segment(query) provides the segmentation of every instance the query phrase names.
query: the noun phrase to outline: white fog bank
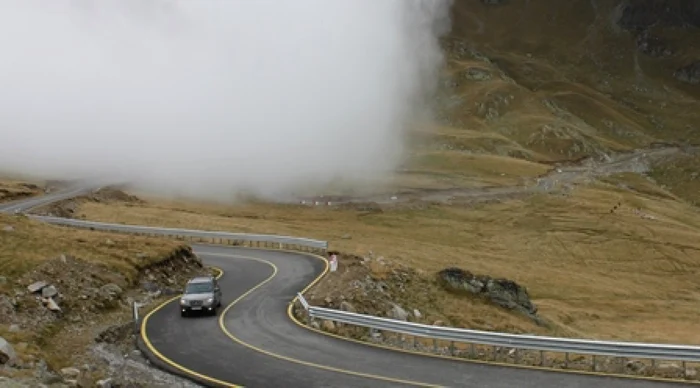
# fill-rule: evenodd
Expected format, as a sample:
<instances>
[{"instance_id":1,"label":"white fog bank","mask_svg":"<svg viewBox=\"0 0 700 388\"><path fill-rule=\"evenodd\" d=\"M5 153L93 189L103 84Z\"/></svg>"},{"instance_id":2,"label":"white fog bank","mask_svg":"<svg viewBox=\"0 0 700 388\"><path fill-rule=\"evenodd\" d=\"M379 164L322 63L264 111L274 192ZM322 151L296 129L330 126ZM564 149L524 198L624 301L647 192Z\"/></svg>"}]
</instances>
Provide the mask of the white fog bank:
<instances>
[{"instance_id":1,"label":"white fog bank","mask_svg":"<svg viewBox=\"0 0 700 388\"><path fill-rule=\"evenodd\" d=\"M25 0L0 2L0 170L59 178L104 177L130 181L140 188L164 195L185 195L208 199L226 199L239 190L253 191L261 195L274 196L339 179L380 178L395 169L402 160L402 142L408 126L425 107L421 102L432 90L443 59L436 38L448 30L450 0L99 0Z\"/></svg>"}]
</instances>

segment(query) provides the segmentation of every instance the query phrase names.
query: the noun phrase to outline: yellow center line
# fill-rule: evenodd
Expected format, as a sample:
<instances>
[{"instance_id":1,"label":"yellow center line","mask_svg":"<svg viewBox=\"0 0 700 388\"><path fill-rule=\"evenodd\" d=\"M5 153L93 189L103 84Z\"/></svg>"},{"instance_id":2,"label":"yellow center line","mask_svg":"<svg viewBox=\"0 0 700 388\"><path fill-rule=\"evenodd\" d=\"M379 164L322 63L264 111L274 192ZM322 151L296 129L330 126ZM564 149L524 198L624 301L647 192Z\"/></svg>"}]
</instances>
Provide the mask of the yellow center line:
<instances>
[{"instance_id":1,"label":"yellow center line","mask_svg":"<svg viewBox=\"0 0 700 388\"><path fill-rule=\"evenodd\" d=\"M299 321L293 314L293 305L299 299L297 295L291 300L287 310L287 315L295 324L305 329L321 335L359 344L364 346L382 349L422 357L426 357L473 364L485 365L514 368L552 373L562 373L586 376L606 377L633 380L638 380L688 385L700 385L700 381L677 380L650 376L640 376L606 372L564 369L557 369L541 366L517 364L495 361L462 358L448 355L435 354L393 347L388 345L373 343L326 332L309 326ZM310 289L324 278L329 271L329 262L325 257L311 253L283 249L243 247L238 247L234 249L241 249L290 253L307 256L325 262L325 268L315 279L300 292L303 296ZM210 255L232 256L237 257L237 255L215 254L206 253ZM201 245L222 246L217 244L198 244ZM260 259L252 258L251 259L260 261Z\"/></svg>"},{"instance_id":2,"label":"yellow center line","mask_svg":"<svg viewBox=\"0 0 700 388\"><path fill-rule=\"evenodd\" d=\"M278 269L276 265L266 260L248 256L228 254L205 253L209 256L231 257L259 262L269 266L273 269L272 274L252 288L240 296L226 307L219 317L219 325L221 329L230 339L239 344L260 353L283 360L310 367L360 377L422 387L440 387L442 386L413 381L393 378L377 375L353 371L310 362L274 353L249 344L237 337L228 330L224 322L227 313L238 303L248 296L253 292L269 282L277 275Z\"/></svg>"},{"instance_id":3,"label":"yellow center line","mask_svg":"<svg viewBox=\"0 0 700 388\"><path fill-rule=\"evenodd\" d=\"M297 325L307 330L329 337L366 346L423 357L427 357L467 363L516 368L527 370L534 370L552 373L566 373L570 374L652 381L688 385L697 385L698 381L674 380L656 377L576 370L558 369L537 366L514 364L492 361L474 360L445 355L434 354L392 347L387 345L372 343L350 338L316 329L302 323L293 314L293 305L299 299L296 295L290 302L287 311L288 318ZM228 330L224 323L225 316L236 304L275 277L278 270L274 264L266 260L244 255L213 253L203 253L204 255L213 256L238 258L261 262L271 267L274 271L270 276L240 296L226 307L219 317L219 326L223 333L236 343L263 354L287 361L311 367L372 379L425 387L441 387L434 385L418 382L395 379L387 377L357 372L313 363L277 354L258 348L239 339ZM180 297L178 296L162 303L143 318L141 334L144 342L151 352L164 362L177 369L210 382L233 388L244 387L235 384L215 379L209 376L203 375L186 368L165 357L155 349L148 338L145 328L148 318L169 303ZM290 253L308 256L320 260L325 263L325 269L299 293L303 294L319 282L329 272L329 263L326 258L312 253L288 250L245 247L231 247L214 244L199 243L196 245L206 245L227 248ZM224 271L218 268L213 267L221 272L216 278L223 276Z\"/></svg>"},{"instance_id":4,"label":"yellow center line","mask_svg":"<svg viewBox=\"0 0 700 388\"><path fill-rule=\"evenodd\" d=\"M181 297L181 295L178 295L165 301L156 307L143 317L141 325L141 336L148 350L163 362L172 367L190 375L209 382L231 388L243 388L243 386L220 380L194 371L166 357L155 348L149 338L146 330L148 321L151 316L162 309L167 305ZM215 267L211 267L220 272L215 279L219 279L224 275L224 271L222 269Z\"/></svg>"}]
</instances>

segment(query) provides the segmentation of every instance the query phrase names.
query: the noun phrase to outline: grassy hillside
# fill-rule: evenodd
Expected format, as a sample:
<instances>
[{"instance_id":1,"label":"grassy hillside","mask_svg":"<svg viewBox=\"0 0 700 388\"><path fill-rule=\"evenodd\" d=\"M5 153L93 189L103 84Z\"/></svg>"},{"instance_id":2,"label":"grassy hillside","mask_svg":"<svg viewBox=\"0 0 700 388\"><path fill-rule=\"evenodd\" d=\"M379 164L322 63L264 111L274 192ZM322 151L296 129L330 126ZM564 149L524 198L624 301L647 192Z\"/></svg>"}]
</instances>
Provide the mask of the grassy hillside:
<instances>
[{"instance_id":1,"label":"grassy hillside","mask_svg":"<svg viewBox=\"0 0 700 388\"><path fill-rule=\"evenodd\" d=\"M221 205L157 199L131 203L81 201L74 215L96 220L207 229L276 233L327 239L333 248L348 254L383 256L412 270L424 291L398 297L407 309L418 308L427 316L455 325L485 329L603 338L700 343L698 274L700 263L700 215L698 211L698 149L684 145L700 143L700 79L696 84L692 64L700 60L700 7L684 0L626 2L614 0L464 1L458 0L453 9L453 31L444 41L448 60L434 104L438 124L414 131L412 155L384 190L367 196L336 189L306 199L328 205L311 206L256 203ZM474 298L461 297L441 291L434 280L436 272L451 265L496 277L506 277L524 285L550 327L537 326L530 320ZM347 296L354 285L333 284Z\"/></svg>"}]
</instances>

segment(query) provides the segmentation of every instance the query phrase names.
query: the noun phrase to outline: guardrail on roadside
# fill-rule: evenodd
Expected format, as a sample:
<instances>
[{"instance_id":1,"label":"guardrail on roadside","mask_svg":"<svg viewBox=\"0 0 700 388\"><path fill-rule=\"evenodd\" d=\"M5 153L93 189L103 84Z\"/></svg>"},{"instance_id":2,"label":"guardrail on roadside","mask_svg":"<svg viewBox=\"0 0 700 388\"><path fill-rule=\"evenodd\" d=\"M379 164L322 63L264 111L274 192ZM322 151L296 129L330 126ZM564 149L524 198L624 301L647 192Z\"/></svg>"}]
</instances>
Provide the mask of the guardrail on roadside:
<instances>
[{"instance_id":1,"label":"guardrail on roadside","mask_svg":"<svg viewBox=\"0 0 700 388\"><path fill-rule=\"evenodd\" d=\"M211 242L229 245L248 245L256 247L270 247L282 249L287 249L326 254L328 247L327 241L316 240L305 238L260 234L233 233L218 231L205 231L132 225L114 224L47 216L27 215L31 218L51 224L84 228L104 231L156 236L168 236L183 240L187 239L204 242Z\"/></svg>"},{"instance_id":2,"label":"guardrail on roadside","mask_svg":"<svg viewBox=\"0 0 700 388\"><path fill-rule=\"evenodd\" d=\"M139 308L144 306L145 304L134 301L133 303L132 301L132 316L134 323L134 329L135 333L139 333L140 331L141 319L139 312Z\"/></svg>"},{"instance_id":3,"label":"guardrail on roadside","mask_svg":"<svg viewBox=\"0 0 700 388\"><path fill-rule=\"evenodd\" d=\"M540 364L545 360L542 352L553 352L565 354L567 362L570 354L589 355L593 357L591 367L596 370L596 356L607 356L634 359L644 359L651 360L654 367L656 360L683 361L683 377L686 373L685 362L700 362L700 346L693 346L669 344L655 344L627 342L588 340L493 332L437 326L398 320L314 306L310 305L301 294L298 294L299 301L310 318L324 320L366 328L371 332L382 331L412 336L415 342L419 338L431 339L437 352L437 340L449 342L450 355L455 355L455 343L470 344L469 354L474 355L474 345L484 345L514 349L540 351Z\"/></svg>"},{"instance_id":4,"label":"guardrail on roadside","mask_svg":"<svg viewBox=\"0 0 700 388\"><path fill-rule=\"evenodd\" d=\"M313 306L308 303L302 294L298 293L298 299L310 318L357 326L368 329L372 332L381 331L413 336L415 345L417 338L432 339L434 352L437 352L437 341L449 342L450 355L455 355L455 343L469 344L469 353L473 356L475 344L514 349L517 363L518 350L540 351L540 366L544 361L544 352L564 353L568 364L570 354L592 355L592 369L596 371L596 356L607 356L634 359L650 359L654 367L656 360L683 361L683 376L686 372L685 362L700 362L700 346L674 345L576 339L502 333L437 326L397 320ZM328 249L328 243L324 241L284 236L206 231L114 224L54 217L29 215L29 217L52 224L115 232L157 236L165 236L231 245L240 245L245 241L252 246L288 249L326 254ZM138 322L138 309L134 305L134 319Z\"/></svg>"}]
</instances>

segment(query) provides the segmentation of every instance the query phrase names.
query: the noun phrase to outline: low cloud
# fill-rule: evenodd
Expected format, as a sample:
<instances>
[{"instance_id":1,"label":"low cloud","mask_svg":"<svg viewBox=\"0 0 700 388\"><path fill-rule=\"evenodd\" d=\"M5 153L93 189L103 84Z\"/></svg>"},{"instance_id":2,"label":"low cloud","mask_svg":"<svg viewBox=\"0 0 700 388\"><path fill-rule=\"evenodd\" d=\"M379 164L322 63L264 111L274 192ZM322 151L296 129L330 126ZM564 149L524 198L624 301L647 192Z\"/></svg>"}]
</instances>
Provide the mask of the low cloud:
<instances>
[{"instance_id":1,"label":"low cloud","mask_svg":"<svg viewBox=\"0 0 700 388\"><path fill-rule=\"evenodd\" d=\"M339 180L359 183L384 177L402 163L404 134L418 115L426 112L424 101L433 89L443 59L436 38L448 30L451 0L283 0L255 1L55 0L21 0L0 5L0 160L0 170L58 178L100 177L132 182L137 187L164 195L184 195L206 199L227 199L239 191L251 191L263 196L277 196Z\"/></svg>"}]
</instances>

